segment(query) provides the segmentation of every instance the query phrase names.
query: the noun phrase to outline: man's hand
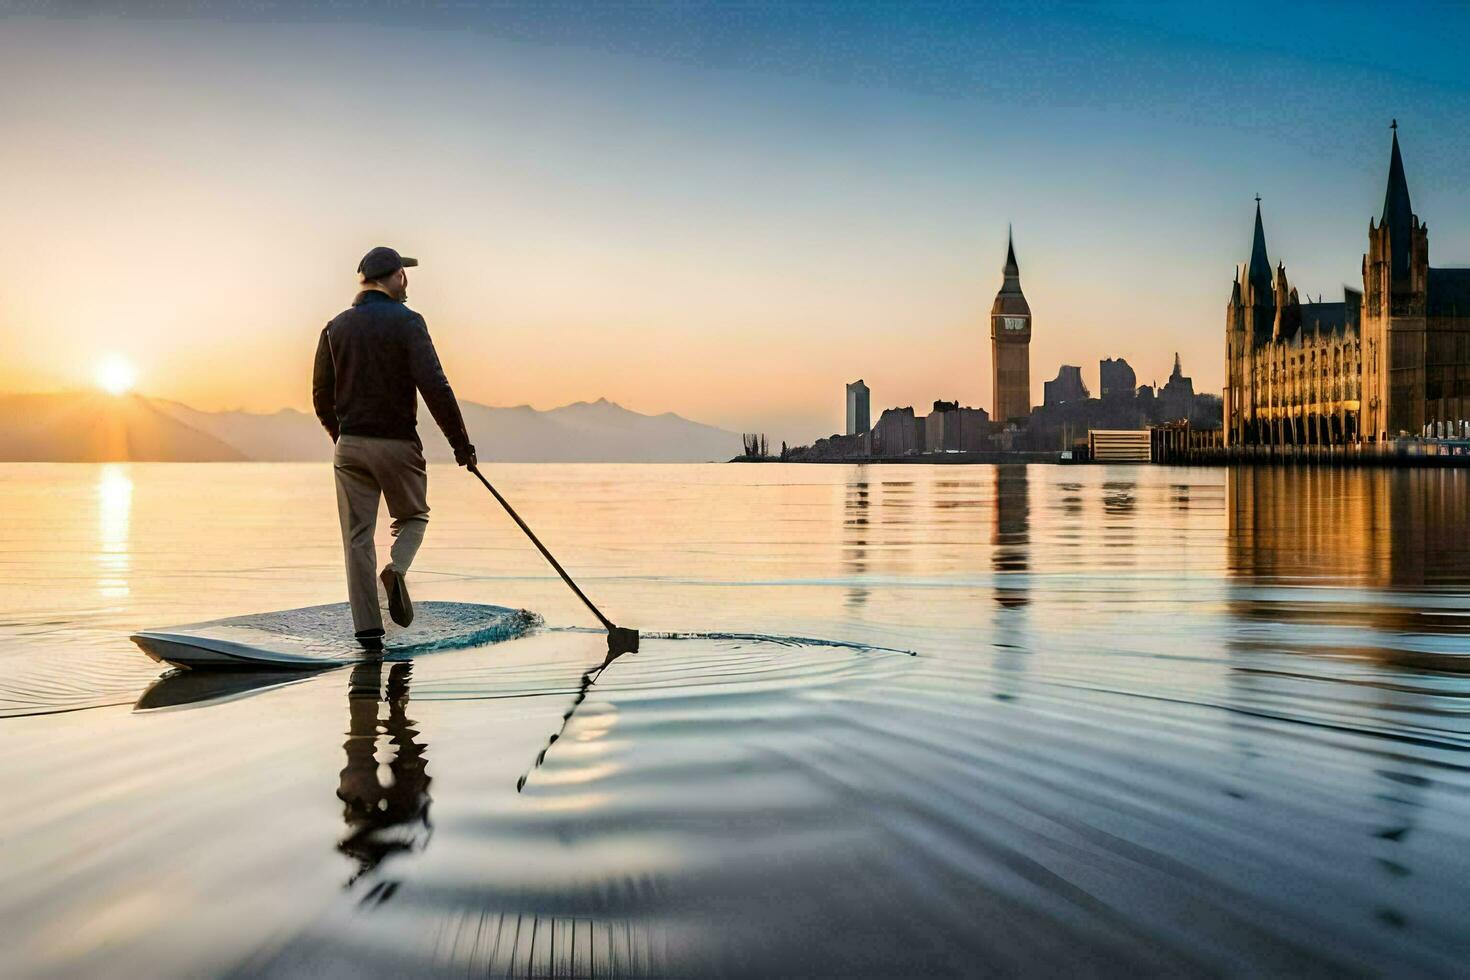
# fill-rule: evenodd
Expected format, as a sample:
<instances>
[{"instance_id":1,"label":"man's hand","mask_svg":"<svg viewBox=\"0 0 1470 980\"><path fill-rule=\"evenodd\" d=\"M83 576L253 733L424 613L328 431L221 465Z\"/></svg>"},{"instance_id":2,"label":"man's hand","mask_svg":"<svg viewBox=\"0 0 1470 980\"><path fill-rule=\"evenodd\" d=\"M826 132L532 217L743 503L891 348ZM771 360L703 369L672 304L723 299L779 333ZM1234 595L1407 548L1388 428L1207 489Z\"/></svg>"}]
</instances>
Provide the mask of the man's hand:
<instances>
[{"instance_id":1,"label":"man's hand","mask_svg":"<svg viewBox=\"0 0 1470 980\"><path fill-rule=\"evenodd\" d=\"M476 454L473 445L468 445L460 449L455 449L455 460L458 465L463 467L474 468L477 464Z\"/></svg>"}]
</instances>

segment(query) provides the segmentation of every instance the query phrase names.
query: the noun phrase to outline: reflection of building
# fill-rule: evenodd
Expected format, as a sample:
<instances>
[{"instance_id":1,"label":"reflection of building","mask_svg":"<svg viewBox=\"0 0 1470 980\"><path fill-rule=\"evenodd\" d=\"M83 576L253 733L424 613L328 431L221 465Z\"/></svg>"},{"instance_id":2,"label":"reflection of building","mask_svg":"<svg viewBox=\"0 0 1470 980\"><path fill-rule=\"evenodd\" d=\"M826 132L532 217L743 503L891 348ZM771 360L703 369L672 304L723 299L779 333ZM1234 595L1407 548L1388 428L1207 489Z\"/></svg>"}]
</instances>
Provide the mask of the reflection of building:
<instances>
[{"instance_id":1,"label":"reflection of building","mask_svg":"<svg viewBox=\"0 0 1470 980\"><path fill-rule=\"evenodd\" d=\"M1057 377L1053 380L1044 382L1044 390L1043 405L1054 406L1070 402L1085 401L1091 396L1082 378L1080 366L1060 365Z\"/></svg>"},{"instance_id":2,"label":"reflection of building","mask_svg":"<svg viewBox=\"0 0 1470 980\"><path fill-rule=\"evenodd\" d=\"M1470 579L1470 488L1456 470L1309 467L1245 467L1227 469L1228 567L1232 576L1254 583L1329 581L1336 585L1368 587L1372 592L1353 591L1328 605L1326 595L1311 603L1251 601L1250 612L1273 624L1361 628L1361 653L1380 659L1387 657L1422 667L1435 667L1443 658L1461 671L1463 654L1434 652L1439 648L1422 640L1433 636L1462 637L1470 630L1470 615L1440 604L1406 601L1404 589L1464 590ZM1277 629L1271 638L1273 652L1281 647L1282 637Z\"/></svg>"},{"instance_id":3,"label":"reflection of building","mask_svg":"<svg viewBox=\"0 0 1470 980\"><path fill-rule=\"evenodd\" d=\"M1363 292L1346 288L1343 303L1301 302L1280 263L1273 273L1267 256L1258 200L1251 259L1238 272L1227 311L1225 415L1227 444L1338 444L1364 438L1375 441L1421 431L1426 421L1470 419L1470 269L1431 269L1428 265L1427 228L1413 212L1395 127L1383 209L1378 223L1369 223L1369 247L1362 264Z\"/></svg>"},{"instance_id":4,"label":"reflection of building","mask_svg":"<svg viewBox=\"0 0 1470 980\"><path fill-rule=\"evenodd\" d=\"M870 511L870 485L866 475L870 471L865 467L853 467L849 474L843 517L843 566L845 574L857 580L847 589L844 605L854 610L866 605L870 590L860 580L868 570L869 561Z\"/></svg>"},{"instance_id":5,"label":"reflection of building","mask_svg":"<svg viewBox=\"0 0 1470 980\"><path fill-rule=\"evenodd\" d=\"M1133 399L1136 395L1137 378L1134 371L1125 359L1106 358L1099 361L1099 375L1100 397L1104 400L1111 400L1120 398Z\"/></svg>"},{"instance_id":6,"label":"reflection of building","mask_svg":"<svg viewBox=\"0 0 1470 980\"><path fill-rule=\"evenodd\" d=\"M1025 607L1029 601L1026 576L1022 575L1012 578L1004 573L1026 573L1030 568L1029 516L1029 487L1026 465L1006 464L994 467L995 480L992 541L992 568L997 573L994 599L1004 608Z\"/></svg>"},{"instance_id":7,"label":"reflection of building","mask_svg":"<svg viewBox=\"0 0 1470 980\"><path fill-rule=\"evenodd\" d=\"M1003 270L1004 282L993 303L991 317L994 410L991 417L998 423L1027 416L1031 408L1029 368L1029 346L1032 328L1029 306L1019 284L1019 271L1012 242L1008 241L1007 259Z\"/></svg>"},{"instance_id":8,"label":"reflection of building","mask_svg":"<svg viewBox=\"0 0 1470 980\"><path fill-rule=\"evenodd\" d=\"M865 434L870 430L870 392L863 380L860 379L846 386L846 436Z\"/></svg>"}]
</instances>

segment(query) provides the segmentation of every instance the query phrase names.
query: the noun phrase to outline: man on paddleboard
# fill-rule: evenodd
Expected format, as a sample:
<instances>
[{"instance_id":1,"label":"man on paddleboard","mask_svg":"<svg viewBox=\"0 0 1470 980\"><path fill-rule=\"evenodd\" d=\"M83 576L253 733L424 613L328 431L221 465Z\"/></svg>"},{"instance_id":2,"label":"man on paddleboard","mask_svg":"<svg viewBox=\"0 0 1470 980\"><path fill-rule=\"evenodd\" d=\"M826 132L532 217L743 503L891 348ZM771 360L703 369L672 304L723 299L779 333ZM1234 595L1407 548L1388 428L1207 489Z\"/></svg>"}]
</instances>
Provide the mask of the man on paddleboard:
<instances>
[{"instance_id":1,"label":"man on paddleboard","mask_svg":"<svg viewBox=\"0 0 1470 980\"><path fill-rule=\"evenodd\" d=\"M407 308L407 268L419 264L386 246L370 250L358 265L361 289L348 309L330 321L322 331L315 357L312 399L317 416L336 445L334 459L337 502L344 548L349 596L356 638L366 649L381 649L384 632L378 600L377 583L382 581L393 622L406 627L414 617L405 577L421 544L428 519L426 464L417 430L417 394L421 394L432 415L453 448L457 464L474 467L477 459L451 386L445 376L422 316ZM389 564L377 572L374 534L380 497L386 500L394 537Z\"/></svg>"}]
</instances>

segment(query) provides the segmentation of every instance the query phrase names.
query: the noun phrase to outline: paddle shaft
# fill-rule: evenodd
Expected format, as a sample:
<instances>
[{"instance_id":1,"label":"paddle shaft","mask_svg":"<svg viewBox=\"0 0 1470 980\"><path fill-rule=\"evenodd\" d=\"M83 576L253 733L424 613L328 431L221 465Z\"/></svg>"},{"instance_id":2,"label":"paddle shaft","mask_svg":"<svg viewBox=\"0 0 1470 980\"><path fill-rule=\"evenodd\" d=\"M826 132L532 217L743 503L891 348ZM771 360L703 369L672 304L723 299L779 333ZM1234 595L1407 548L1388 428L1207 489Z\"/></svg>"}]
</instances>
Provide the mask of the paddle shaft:
<instances>
[{"instance_id":1,"label":"paddle shaft","mask_svg":"<svg viewBox=\"0 0 1470 980\"><path fill-rule=\"evenodd\" d=\"M472 465L468 470L479 479L526 535L569 587L611 634L617 627L603 615L572 579L555 558L540 541L531 529L506 500L477 468Z\"/></svg>"}]
</instances>

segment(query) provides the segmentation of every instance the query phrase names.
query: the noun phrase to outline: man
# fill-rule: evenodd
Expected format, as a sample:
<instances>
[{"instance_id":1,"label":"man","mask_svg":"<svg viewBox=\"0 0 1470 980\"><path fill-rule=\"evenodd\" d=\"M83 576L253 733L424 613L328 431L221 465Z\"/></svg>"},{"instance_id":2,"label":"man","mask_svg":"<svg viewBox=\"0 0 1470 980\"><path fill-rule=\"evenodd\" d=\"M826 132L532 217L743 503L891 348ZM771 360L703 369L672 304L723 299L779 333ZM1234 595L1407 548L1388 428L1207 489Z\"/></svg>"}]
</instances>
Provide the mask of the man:
<instances>
[{"instance_id":1,"label":"man","mask_svg":"<svg viewBox=\"0 0 1470 980\"><path fill-rule=\"evenodd\" d=\"M384 246L369 251L357 267L362 286L351 307L330 321L322 331L315 358L312 396L316 414L336 445L334 463L338 508L344 547L350 605L357 639L368 650L382 650L383 625L378 603L374 535L380 496L386 500L395 539L390 561L379 574L394 623L407 627L414 617L405 577L422 540L428 518L426 465L416 427L417 391L449 441L460 466L474 467L477 460L455 397L445 376L422 317L404 305L407 297L407 268L418 262Z\"/></svg>"}]
</instances>

